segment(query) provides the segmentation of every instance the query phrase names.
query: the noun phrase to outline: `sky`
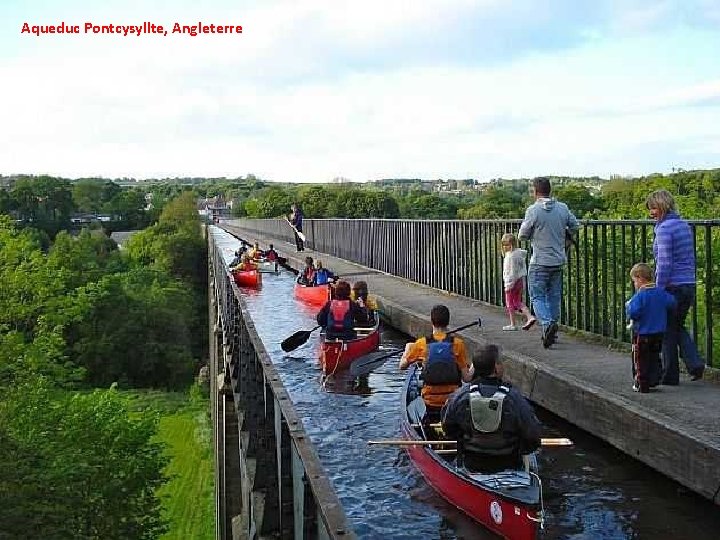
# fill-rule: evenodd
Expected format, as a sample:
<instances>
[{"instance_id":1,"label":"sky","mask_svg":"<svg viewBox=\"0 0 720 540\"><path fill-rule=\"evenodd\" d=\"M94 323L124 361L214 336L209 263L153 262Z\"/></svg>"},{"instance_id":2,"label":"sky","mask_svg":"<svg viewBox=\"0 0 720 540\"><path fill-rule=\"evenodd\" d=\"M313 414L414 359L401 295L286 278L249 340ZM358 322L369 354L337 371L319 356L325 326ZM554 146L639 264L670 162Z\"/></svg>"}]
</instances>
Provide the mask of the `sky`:
<instances>
[{"instance_id":1,"label":"sky","mask_svg":"<svg viewBox=\"0 0 720 540\"><path fill-rule=\"evenodd\" d=\"M0 174L47 174L72 178L86 176L149 178L199 176L232 178L251 174L270 181L327 182L337 177L358 181L386 178L512 178L545 175L635 175L720 166L720 0L292 0L169 0L163 1L1 0L0 19ZM145 20L170 30L167 35L124 35L84 33L85 25L141 25ZM202 24L242 25L242 34L172 34L173 24L195 25ZM80 25L80 34L23 34L24 26Z\"/></svg>"}]
</instances>

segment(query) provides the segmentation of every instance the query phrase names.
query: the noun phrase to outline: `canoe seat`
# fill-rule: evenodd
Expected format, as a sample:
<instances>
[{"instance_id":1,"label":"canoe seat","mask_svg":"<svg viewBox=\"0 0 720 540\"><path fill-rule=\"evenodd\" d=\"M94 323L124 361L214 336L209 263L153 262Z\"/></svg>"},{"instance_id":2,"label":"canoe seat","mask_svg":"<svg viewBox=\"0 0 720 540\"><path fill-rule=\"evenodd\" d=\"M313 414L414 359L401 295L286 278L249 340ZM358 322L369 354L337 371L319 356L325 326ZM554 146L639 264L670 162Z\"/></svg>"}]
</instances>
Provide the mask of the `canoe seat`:
<instances>
[{"instance_id":1,"label":"canoe seat","mask_svg":"<svg viewBox=\"0 0 720 540\"><path fill-rule=\"evenodd\" d=\"M527 487L531 485L532 481L530 474L524 471L516 470L507 470L489 474L471 472L467 471L467 474L476 481L493 488L502 488Z\"/></svg>"},{"instance_id":2,"label":"canoe seat","mask_svg":"<svg viewBox=\"0 0 720 540\"><path fill-rule=\"evenodd\" d=\"M375 327L354 327L353 329L356 333L368 335L375 331Z\"/></svg>"}]
</instances>

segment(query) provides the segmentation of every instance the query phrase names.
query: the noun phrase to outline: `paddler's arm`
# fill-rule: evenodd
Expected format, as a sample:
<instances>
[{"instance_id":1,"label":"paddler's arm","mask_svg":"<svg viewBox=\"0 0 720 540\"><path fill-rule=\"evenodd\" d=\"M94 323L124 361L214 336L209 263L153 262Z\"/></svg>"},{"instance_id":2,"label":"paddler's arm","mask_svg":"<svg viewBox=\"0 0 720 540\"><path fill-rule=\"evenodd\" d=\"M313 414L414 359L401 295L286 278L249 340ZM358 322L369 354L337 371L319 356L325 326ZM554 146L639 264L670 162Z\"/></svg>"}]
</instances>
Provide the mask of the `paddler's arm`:
<instances>
[{"instance_id":1,"label":"paddler's arm","mask_svg":"<svg viewBox=\"0 0 720 540\"><path fill-rule=\"evenodd\" d=\"M399 363L399 369L404 370L408 368L410 364L416 362L424 357L423 347L418 344L419 339L418 341L409 343L406 344L405 349Z\"/></svg>"}]
</instances>

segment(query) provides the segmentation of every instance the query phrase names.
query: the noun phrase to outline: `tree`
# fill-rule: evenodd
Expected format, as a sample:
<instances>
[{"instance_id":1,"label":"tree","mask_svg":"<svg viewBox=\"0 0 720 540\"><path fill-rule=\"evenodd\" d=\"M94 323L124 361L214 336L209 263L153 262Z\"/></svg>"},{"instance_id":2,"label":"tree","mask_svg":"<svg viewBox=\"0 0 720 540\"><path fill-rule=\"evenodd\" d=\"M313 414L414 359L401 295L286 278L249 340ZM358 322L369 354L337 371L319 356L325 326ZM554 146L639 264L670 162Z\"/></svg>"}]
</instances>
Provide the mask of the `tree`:
<instances>
[{"instance_id":1,"label":"tree","mask_svg":"<svg viewBox=\"0 0 720 540\"><path fill-rule=\"evenodd\" d=\"M38 378L9 388L0 404L0 489L0 527L4 538L130 539L154 539L166 530L156 489L166 482L162 471L168 461L161 446L153 440L157 432L157 416L146 411L142 415L130 414L128 401L112 389L85 394L72 394L52 392L48 383Z\"/></svg>"},{"instance_id":2,"label":"tree","mask_svg":"<svg viewBox=\"0 0 720 540\"><path fill-rule=\"evenodd\" d=\"M202 334L196 331L198 323L194 311L196 304L191 288L161 272L145 268L138 268L122 274L106 276L97 283L90 284L78 291L78 304L89 306L80 322L70 328L73 339L69 341L72 358L87 371L88 380L95 385L106 386L116 381L134 387L148 387L177 388L185 386L191 379L195 368L193 357L193 339L202 338Z\"/></svg>"},{"instance_id":3,"label":"tree","mask_svg":"<svg viewBox=\"0 0 720 540\"><path fill-rule=\"evenodd\" d=\"M99 213L105 201L103 197L105 189L103 188L106 181L100 178L89 178L77 180L73 185L72 190L72 197L78 211L89 213Z\"/></svg>"},{"instance_id":4,"label":"tree","mask_svg":"<svg viewBox=\"0 0 720 540\"><path fill-rule=\"evenodd\" d=\"M460 209L458 212L460 218L465 219L516 219L522 217L526 206L526 200L527 196L525 191L511 184L501 184L499 185L491 185L482 192L478 201L474 206L466 209Z\"/></svg>"},{"instance_id":5,"label":"tree","mask_svg":"<svg viewBox=\"0 0 720 540\"><path fill-rule=\"evenodd\" d=\"M44 230L53 238L59 230L68 228L70 223L70 217L74 209L70 187L67 181L46 176L19 178L11 191L11 195L15 201L20 219L37 228Z\"/></svg>"},{"instance_id":6,"label":"tree","mask_svg":"<svg viewBox=\"0 0 720 540\"><path fill-rule=\"evenodd\" d=\"M604 201L600 198L595 196L589 188L579 183L570 183L553 190L553 196L565 203L578 218L590 218L601 213L605 206Z\"/></svg>"}]
</instances>

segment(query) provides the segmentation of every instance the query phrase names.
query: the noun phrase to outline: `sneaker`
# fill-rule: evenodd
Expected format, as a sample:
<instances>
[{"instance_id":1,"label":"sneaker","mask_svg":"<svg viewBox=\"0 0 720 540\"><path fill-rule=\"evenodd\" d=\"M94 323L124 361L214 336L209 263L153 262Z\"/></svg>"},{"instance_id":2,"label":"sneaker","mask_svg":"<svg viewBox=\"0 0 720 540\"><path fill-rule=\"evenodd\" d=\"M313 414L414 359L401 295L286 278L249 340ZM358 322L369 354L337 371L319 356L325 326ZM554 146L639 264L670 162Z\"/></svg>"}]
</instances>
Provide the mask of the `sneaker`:
<instances>
[{"instance_id":1,"label":"sneaker","mask_svg":"<svg viewBox=\"0 0 720 540\"><path fill-rule=\"evenodd\" d=\"M505 325L507 326L503 326L502 329L504 331L517 331L518 329L518 327L513 325Z\"/></svg>"},{"instance_id":2,"label":"sneaker","mask_svg":"<svg viewBox=\"0 0 720 540\"><path fill-rule=\"evenodd\" d=\"M639 392L640 390L640 388L636 381L634 382L632 386L632 390L635 392Z\"/></svg>"},{"instance_id":3,"label":"sneaker","mask_svg":"<svg viewBox=\"0 0 720 540\"><path fill-rule=\"evenodd\" d=\"M548 348L554 344L556 340L557 330L558 332L558 327L557 323L553 322L549 326L544 329L542 341L545 348Z\"/></svg>"},{"instance_id":4,"label":"sneaker","mask_svg":"<svg viewBox=\"0 0 720 540\"><path fill-rule=\"evenodd\" d=\"M533 325L537 322L537 319L535 317L531 317L522 327L522 329L527 331L527 330L531 329Z\"/></svg>"},{"instance_id":5,"label":"sneaker","mask_svg":"<svg viewBox=\"0 0 720 540\"><path fill-rule=\"evenodd\" d=\"M704 367L697 369L690 373L691 377L691 381L695 381L700 380L703 378L705 368Z\"/></svg>"},{"instance_id":6,"label":"sneaker","mask_svg":"<svg viewBox=\"0 0 720 540\"><path fill-rule=\"evenodd\" d=\"M635 382L634 381L632 388L634 392L645 393L649 393L649 388L644 388L637 384L639 383Z\"/></svg>"}]
</instances>

